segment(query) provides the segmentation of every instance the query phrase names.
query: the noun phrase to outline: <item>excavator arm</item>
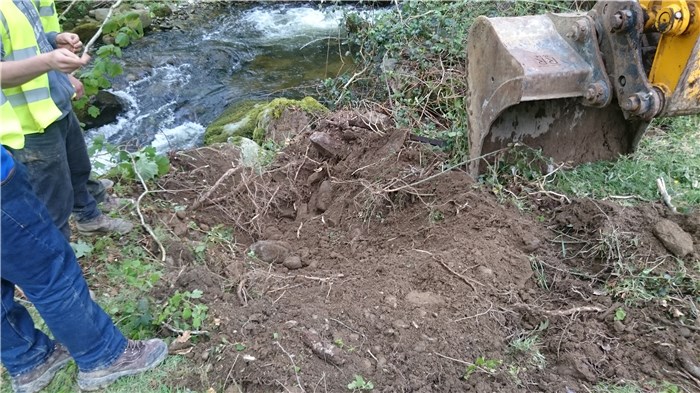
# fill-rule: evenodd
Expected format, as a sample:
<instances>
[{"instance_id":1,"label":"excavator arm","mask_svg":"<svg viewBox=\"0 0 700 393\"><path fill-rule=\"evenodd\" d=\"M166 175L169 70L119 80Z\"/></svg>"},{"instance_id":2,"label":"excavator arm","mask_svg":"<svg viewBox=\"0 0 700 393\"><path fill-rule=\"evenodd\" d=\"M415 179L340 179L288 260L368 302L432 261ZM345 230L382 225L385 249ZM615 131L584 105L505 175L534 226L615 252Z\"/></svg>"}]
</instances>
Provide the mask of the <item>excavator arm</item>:
<instances>
[{"instance_id":1,"label":"excavator arm","mask_svg":"<svg viewBox=\"0 0 700 393\"><path fill-rule=\"evenodd\" d=\"M574 164L602 160L610 160L633 151L653 118L700 113L700 0L651 0L647 1L599 1L588 13L551 14L532 16L495 18L478 17L470 31L468 46L468 98L471 173L475 176L484 168L490 154L516 142L542 150L543 155Z\"/></svg>"}]
</instances>

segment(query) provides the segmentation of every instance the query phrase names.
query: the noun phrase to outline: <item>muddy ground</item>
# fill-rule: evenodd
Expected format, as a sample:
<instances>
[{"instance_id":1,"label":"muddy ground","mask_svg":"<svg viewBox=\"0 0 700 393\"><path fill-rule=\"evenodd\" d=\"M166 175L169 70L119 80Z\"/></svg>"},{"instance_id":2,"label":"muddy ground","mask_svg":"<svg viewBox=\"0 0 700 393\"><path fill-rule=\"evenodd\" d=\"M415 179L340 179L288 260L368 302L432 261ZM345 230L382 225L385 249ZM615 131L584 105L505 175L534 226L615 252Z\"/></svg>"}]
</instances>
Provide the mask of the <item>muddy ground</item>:
<instances>
[{"instance_id":1,"label":"muddy ground","mask_svg":"<svg viewBox=\"0 0 700 393\"><path fill-rule=\"evenodd\" d=\"M285 135L289 144L262 173L238 165L238 152L228 144L171 154L172 171L158 186L173 191L157 194L185 210L148 213L150 222L166 223L176 241L166 243L168 270L153 294L163 302L176 290L203 290L202 300L209 308L204 334L171 350L193 359L198 366L188 375L174 375L171 383L198 391L253 392L347 392L356 375L372 383L374 392L588 392L602 382L638 381L645 391L661 391L661 381L672 383L687 392L700 392L700 321L697 311L700 214L672 215L661 203L645 203L628 208L614 201L568 200L541 191L521 199L520 208L475 182L460 168L443 172L444 155L428 144L412 141L406 132L348 111L303 126L297 135ZM681 240L690 238L695 251L676 260L652 229L663 221ZM229 229L233 238L210 235Z\"/></svg>"}]
</instances>

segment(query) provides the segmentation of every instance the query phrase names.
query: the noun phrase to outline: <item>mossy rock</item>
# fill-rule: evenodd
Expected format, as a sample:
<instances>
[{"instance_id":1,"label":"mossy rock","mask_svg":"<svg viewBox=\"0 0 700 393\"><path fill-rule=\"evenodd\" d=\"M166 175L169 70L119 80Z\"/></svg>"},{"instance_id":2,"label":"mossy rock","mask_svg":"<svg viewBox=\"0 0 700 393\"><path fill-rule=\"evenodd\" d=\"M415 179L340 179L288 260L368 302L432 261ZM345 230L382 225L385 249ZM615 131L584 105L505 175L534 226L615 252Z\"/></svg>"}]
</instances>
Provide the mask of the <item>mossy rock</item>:
<instances>
[{"instance_id":1,"label":"mossy rock","mask_svg":"<svg viewBox=\"0 0 700 393\"><path fill-rule=\"evenodd\" d=\"M162 18L171 16L173 14L173 10L171 8L168 4L161 4L155 3L151 8L152 13L156 17Z\"/></svg>"},{"instance_id":2,"label":"mossy rock","mask_svg":"<svg viewBox=\"0 0 700 393\"><path fill-rule=\"evenodd\" d=\"M224 142L230 138L241 137L251 138L258 143L262 143L266 138L267 129L272 121L280 118L285 110L292 108L300 110L313 116L328 112L327 108L311 97L306 97L301 100L295 100L284 98L277 98L268 103L256 101L245 101L240 104L232 106L225 111L221 116L207 127L204 137L205 144Z\"/></svg>"},{"instance_id":3,"label":"mossy rock","mask_svg":"<svg viewBox=\"0 0 700 393\"><path fill-rule=\"evenodd\" d=\"M100 26L100 24L96 22L90 22L88 23L84 23L77 26L71 31L78 35L83 43L87 43L97 32Z\"/></svg>"}]
</instances>

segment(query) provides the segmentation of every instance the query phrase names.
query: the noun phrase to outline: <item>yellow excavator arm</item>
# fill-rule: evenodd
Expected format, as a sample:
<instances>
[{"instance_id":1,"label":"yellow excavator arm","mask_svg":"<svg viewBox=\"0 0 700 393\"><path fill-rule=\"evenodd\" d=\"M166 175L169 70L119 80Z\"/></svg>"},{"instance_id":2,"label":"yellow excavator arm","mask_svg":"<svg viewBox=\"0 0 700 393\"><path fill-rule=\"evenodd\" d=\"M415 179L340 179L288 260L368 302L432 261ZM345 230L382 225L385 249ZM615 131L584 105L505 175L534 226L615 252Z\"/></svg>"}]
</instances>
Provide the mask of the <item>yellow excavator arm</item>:
<instances>
[{"instance_id":1,"label":"yellow excavator arm","mask_svg":"<svg viewBox=\"0 0 700 393\"><path fill-rule=\"evenodd\" d=\"M645 1L598 1L588 13L551 14L531 16L495 18L478 17L470 31L468 46L468 98L471 171L475 176L483 168L489 154L515 142L541 149L544 155L574 164L615 158L633 151L653 118L700 113L700 0L649 0Z\"/></svg>"}]
</instances>

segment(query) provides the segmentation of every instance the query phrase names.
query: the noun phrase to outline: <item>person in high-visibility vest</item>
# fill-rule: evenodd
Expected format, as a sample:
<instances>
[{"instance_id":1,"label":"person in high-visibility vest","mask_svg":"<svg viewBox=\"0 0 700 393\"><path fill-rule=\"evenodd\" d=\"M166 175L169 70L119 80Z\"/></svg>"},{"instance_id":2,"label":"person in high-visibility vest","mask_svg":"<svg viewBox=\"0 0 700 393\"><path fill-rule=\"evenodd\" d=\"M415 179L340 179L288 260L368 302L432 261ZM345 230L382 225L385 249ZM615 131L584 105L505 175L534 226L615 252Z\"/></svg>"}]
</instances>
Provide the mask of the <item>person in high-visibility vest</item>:
<instances>
[{"instance_id":1,"label":"person in high-visibility vest","mask_svg":"<svg viewBox=\"0 0 700 393\"><path fill-rule=\"evenodd\" d=\"M0 5L0 64L2 68L0 82L4 95L14 110L25 134L25 146L21 149L12 149L15 159L27 165L30 179L40 200L44 202L55 224L69 240L71 234L68 220L72 212L76 219L76 227L81 234L90 235L108 233L128 233L134 225L125 220L109 217L101 213L94 198L87 190L87 183L92 169L83 134L71 103L75 90L67 75L89 62L89 56L80 57L73 52L83 47L78 36L72 33L44 33L39 13L32 0L1 0Z\"/></svg>"},{"instance_id":2,"label":"person in high-visibility vest","mask_svg":"<svg viewBox=\"0 0 700 393\"><path fill-rule=\"evenodd\" d=\"M88 287L71 246L51 220L45 206L37 197L28 180L26 167L13 159L4 146L0 146L0 206L2 213L1 249L2 267L0 272L2 303L0 318L0 360L10 376L13 392L35 393L47 386L58 372L65 367L72 358L78 366L78 385L81 390L89 391L101 389L124 376L137 374L154 368L164 360L168 351L166 343L159 339L133 341L126 338L100 306L91 299ZM11 107L0 107L3 127L12 127L14 138L3 138L3 144L10 143L16 147L22 145L21 126ZM35 323L26 308L14 299L15 286L20 287L28 300L32 302L53 335L54 339L35 327Z\"/></svg>"}]
</instances>

